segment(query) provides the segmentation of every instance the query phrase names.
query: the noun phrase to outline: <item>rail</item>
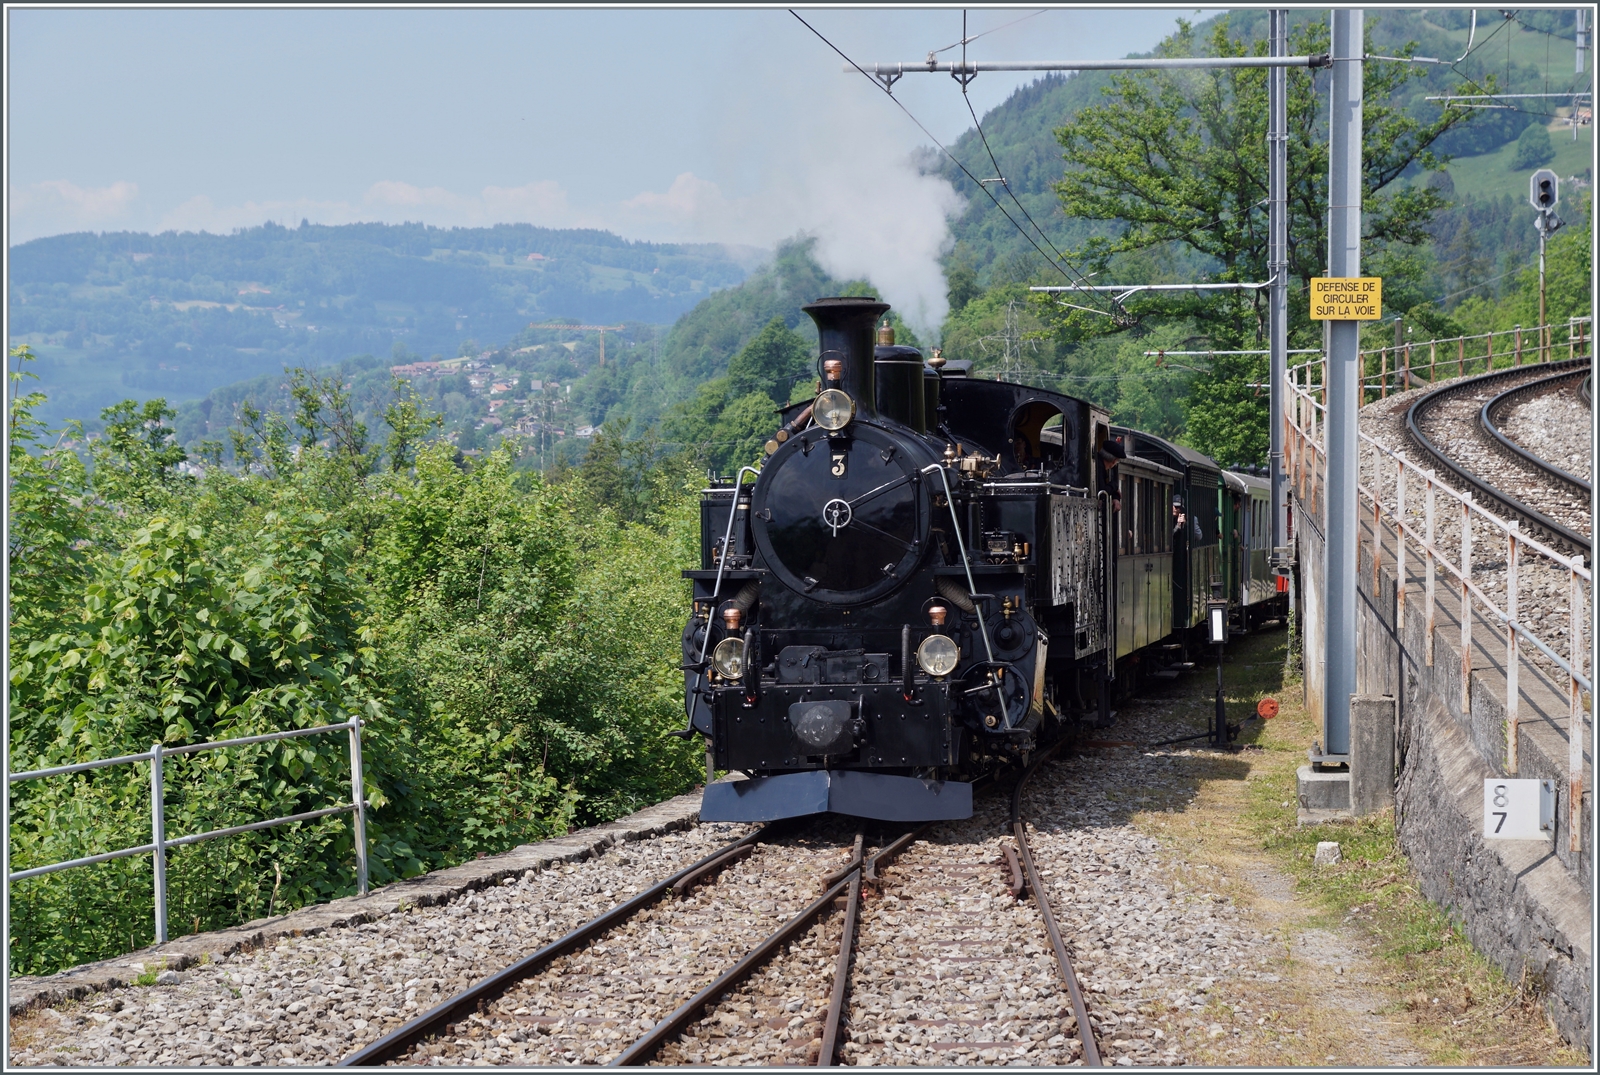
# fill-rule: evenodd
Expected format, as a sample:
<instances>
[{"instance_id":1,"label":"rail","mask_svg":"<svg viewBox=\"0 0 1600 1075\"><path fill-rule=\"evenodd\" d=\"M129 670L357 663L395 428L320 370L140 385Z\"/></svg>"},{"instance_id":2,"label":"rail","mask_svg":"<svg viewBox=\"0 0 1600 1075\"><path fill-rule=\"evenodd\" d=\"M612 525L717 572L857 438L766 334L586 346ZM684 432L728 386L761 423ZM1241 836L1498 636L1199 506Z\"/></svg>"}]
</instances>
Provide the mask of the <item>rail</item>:
<instances>
[{"instance_id":1,"label":"rail","mask_svg":"<svg viewBox=\"0 0 1600 1075\"><path fill-rule=\"evenodd\" d=\"M1519 673L1526 644L1548 659L1566 681L1568 728L1569 841L1572 852L1581 851L1584 693L1594 691L1584 666L1587 590L1593 575L1581 556L1568 557L1521 531L1519 524L1486 511L1472 496L1449 487L1434 470L1423 468L1364 432L1358 434L1360 450L1372 466L1372 482L1357 484L1361 511L1371 510L1375 530L1374 585L1381 570L1381 529L1386 519L1396 537L1396 632L1402 630L1407 612L1407 549L1419 556L1424 566L1425 664L1433 665L1440 567L1460 594L1462 711L1470 709L1473 622L1475 610L1504 630L1506 650L1506 775L1518 772ZM1304 363L1289 369L1285 413L1286 470L1295 496L1314 518L1326 515L1326 452L1321 435L1327 419L1321 372L1325 358ZM1523 556L1536 557L1566 578L1568 654L1564 657L1519 616L1519 578L1530 568L1521 564ZM1506 552L1504 608L1472 578L1474 528L1483 528ZM1440 499L1457 518L1458 552L1441 549ZM1574 319L1574 344L1588 341L1581 328L1589 319ZM1422 510L1406 495L1412 487L1421 490ZM1387 483L1386 469L1395 476Z\"/></svg>"},{"instance_id":2,"label":"rail","mask_svg":"<svg viewBox=\"0 0 1600 1075\"><path fill-rule=\"evenodd\" d=\"M56 767L7 774L7 784L76 773L118 765L150 762L151 770L152 842L144 844L9 873L8 884L31 877L147 853L153 854L156 944L167 942L166 850L212 839L345 813L354 813L358 889L361 896L369 893L369 879L362 764L359 717L347 722L171 748L155 742L147 752ZM351 774L351 803L173 838L167 837L164 813L164 757L180 755L333 732L343 729L348 731Z\"/></svg>"},{"instance_id":3,"label":"rail","mask_svg":"<svg viewBox=\"0 0 1600 1075\"><path fill-rule=\"evenodd\" d=\"M1566 324L1565 356L1557 354L1563 345L1553 338L1561 326L1550 324L1456 337L1403 343L1360 351L1360 362L1363 404L1423 383L1422 372L1427 372L1426 382L1438 381L1442 367L1446 376L1464 376L1469 372L1542 363L1586 356L1592 347L1591 317L1571 317Z\"/></svg>"},{"instance_id":4,"label":"rail","mask_svg":"<svg viewBox=\"0 0 1600 1075\"><path fill-rule=\"evenodd\" d=\"M1554 539L1586 556L1591 552L1592 540L1537 509L1522 490L1512 491L1518 483L1506 481L1504 489L1493 484L1483 475L1472 471L1451 456L1449 449L1434 442L1423 428L1424 418L1432 409L1458 397L1475 395L1478 391L1506 379L1526 376L1521 369L1507 368L1456 380L1424 393L1411 402L1405 415L1406 429L1414 444L1455 478L1457 482L1515 517L1519 516ZM1583 357L1575 360L1561 360L1546 365L1546 369L1559 366L1563 371L1553 377L1540 377L1498 393L1478 411L1478 425L1504 453L1523 460L1548 483L1560 485L1588 500L1590 495L1589 485L1565 473L1518 447L1495 428L1488 417L1491 409L1515 394L1573 375L1574 363L1590 363L1590 359Z\"/></svg>"}]
</instances>

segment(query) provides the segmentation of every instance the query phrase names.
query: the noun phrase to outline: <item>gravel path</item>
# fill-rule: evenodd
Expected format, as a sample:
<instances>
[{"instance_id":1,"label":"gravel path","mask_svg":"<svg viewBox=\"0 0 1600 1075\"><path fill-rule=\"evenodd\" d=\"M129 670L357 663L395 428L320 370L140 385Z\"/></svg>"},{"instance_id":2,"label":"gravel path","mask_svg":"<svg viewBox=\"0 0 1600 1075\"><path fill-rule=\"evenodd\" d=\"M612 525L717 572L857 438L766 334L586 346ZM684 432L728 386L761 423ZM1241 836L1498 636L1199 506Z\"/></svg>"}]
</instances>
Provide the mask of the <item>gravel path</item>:
<instances>
[{"instance_id":1,"label":"gravel path","mask_svg":"<svg viewBox=\"0 0 1600 1075\"><path fill-rule=\"evenodd\" d=\"M1511 409L1502 419L1500 425L1502 432L1525 449L1576 477L1592 482L1592 451L1589 407L1579 399L1573 383L1569 382L1558 390L1544 393Z\"/></svg>"}]
</instances>

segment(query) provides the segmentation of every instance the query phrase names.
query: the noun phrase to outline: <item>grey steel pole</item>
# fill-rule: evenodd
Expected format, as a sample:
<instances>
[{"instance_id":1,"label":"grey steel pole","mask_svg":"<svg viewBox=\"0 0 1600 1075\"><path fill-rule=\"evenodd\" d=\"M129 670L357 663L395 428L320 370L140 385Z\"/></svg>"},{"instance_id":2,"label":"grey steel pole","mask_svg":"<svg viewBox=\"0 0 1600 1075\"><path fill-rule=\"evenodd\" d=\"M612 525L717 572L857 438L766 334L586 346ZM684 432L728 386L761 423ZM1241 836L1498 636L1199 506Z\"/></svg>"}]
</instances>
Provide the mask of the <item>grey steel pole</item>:
<instances>
[{"instance_id":1,"label":"grey steel pole","mask_svg":"<svg viewBox=\"0 0 1600 1075\"><path fill-rule=\"evenodd\" d=\"M352 801L354 808L355 829L354 841L358 872L358 893L364 897L369 891L369 872L362 754L361 753L359 718L351 718L349 734L351 769Z\"/></svg>"},{"instance_id":2,"label":"grey steel pole","mask_svg":"<svg viewBox=\"0 0 1600 1075\"><path fill-rule=\"evenodd\" d=\"M163 748L161 742L156 742L151 747L151 778L155 916L155 939L158 944L168 941L167 927L168 921L167 908L166 845L164 827L164 801Z\"/></svg>"},{"instance_id":3,"label":"grey steel pole","mask_svg":"<svg viewBox=\"0 0 1600 1075\"><path fill-rule=\"evenodd\" d=\"M1334 320L1328 322L1326 453L1328 462L1326 609L1325 633L1324 754L1347 757L1350 747L1350 699L1356 688L1356 650L1358 502L1359 321ZM1332 84L1331 88L1328 260L1330 277L1360 276L1363 98L1363 10L1334 10L1331 15Z\"/></svg>"},{"instance_id":4,"label":"grey steel pole","mask_svg":"<svg viewBox=\"0 0 1600 1075\"><path fill-rule=\"evenodd\" d=\"M1286 68L1276 67L1268 71L1269 109L1268 147L1269 163L1269 301L1270 429L1269 470L1273 508L1270 546L1273 559L1281 567L1288 557L1280 551L1287 545L1288 522L1287 483L1284 471L1284 429L1287 368L1287 224L1286 185L1287 142ZM1276 57L1287 55L1287 10L1274 9L1270 13L1271 56Z\"/></svg>"},{"instance_id":5,"label":"grey steel pole","mask_svg":"<svg viewBox=\"0 0 1600 1075\"><path fill-rule=\"evenodd\" d=\"M1549 357L1546 342L1548 338L1546 310L1546 241L1549 230L1549 214L1547 210L1541 210L1538 215L1537 228L1539 235L1539 328L1540 354L1539 359L1541 363L1548 361Z\"/></svg>"}]
</instances>

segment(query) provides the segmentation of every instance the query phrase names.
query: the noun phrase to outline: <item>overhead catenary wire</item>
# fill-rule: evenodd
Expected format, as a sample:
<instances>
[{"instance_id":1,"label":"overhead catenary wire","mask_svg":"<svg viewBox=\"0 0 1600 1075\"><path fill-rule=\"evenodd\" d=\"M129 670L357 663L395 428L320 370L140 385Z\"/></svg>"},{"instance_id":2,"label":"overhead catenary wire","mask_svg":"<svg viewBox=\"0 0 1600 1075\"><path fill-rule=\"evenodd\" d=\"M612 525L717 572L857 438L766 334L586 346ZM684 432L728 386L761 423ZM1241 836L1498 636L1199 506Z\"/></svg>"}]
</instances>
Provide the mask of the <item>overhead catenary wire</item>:
<instances>
[{"instance_id":1,"label":"overhead catenary wire","mask_svg":"<svg viewBox=\"0 0 1600 1075\"><path fill-rule=\"evenodd\" d=\"M883 85L795 11L788 8L791 15L865 78L882 91L961 171L981 191L987 196L1013 226L1045 260L1071 284L1075 285L1085 277L1075 267L1053 261L1040 245L1012 216L984 183L980 180L898 99L887 85ZM1132 320L1126 312L1113 304L1113 310L1080 307L1091 313L1111 317L1121 323L1132 325Z\"/></svg>"},{"instance_id":2,"label":"overhead catenary wire","mask_svg":"<svg viewBox=\"0 0 1600 1075\"><path fill-rule=\"evenodd\" d=\"M963 14L963 37L960 41L936 50L931 50L928 54L929 58L957 47L962 47L987 35L1020 23L1044 13L1047 9L1039 9L1019 18L969 37L966 35L965 10Z\"/></svg>"},{"instance_id":3,"label":"overhead catenary wire","mask_svg":"<svg viewBox=\"0 0 1600 1075\"><path fill-rule=\"evenodd\" d=\"M1516 18L1516 11L1502 12L1505 16L1500 25L1475 47L1471 45L1471 39L1469 33L1469 47L1460 59L1448 65L1450 71L1463 82L1476 88L1479 82L1459 69L1459 65L1472 55L1487 45L1493 38L1514 21L1528 30L1537 30ZM1556 112L1538 111L1513 105L1496 105L1458 105L1456 107L1502 110L1544 118L1556 118ZM1507 42L1506 81L1509 86L1511 69L1510 48L1512 39L1508 35ZM1478 95L1486 97L1511 97L1510 93L1499 95ZM1546 83L1548 89L1548 74L1549 60L1547 54L1546 71ZM1577 91L1578 78L1572 80L1573 90ZM1564 99L1574 94L1551 94ZM1398 59L1389 57L1370 57L1376 59ZM1445 107L1450 107L1451 102L1447 102Z\"/></svg>"},{"instance_id":4,"label":"overhead catenary wire","mask_svg":"<svg viewBox=\"0 0 1600 1075\"><path fill-rule=\"evenodd\" d=\"M1066 258L1050 239L1041 226L1036 222L1011 186L992 151L970 98L968 87L972 77L960 77L959 81L963 99L973 120L975 129L994 169L996 177L1018 208L1059 260L1064 262ZM963 68L966 64L965 43L968 39L966 35L967 11L963 9Z\"/></svg>"}]
</instances>

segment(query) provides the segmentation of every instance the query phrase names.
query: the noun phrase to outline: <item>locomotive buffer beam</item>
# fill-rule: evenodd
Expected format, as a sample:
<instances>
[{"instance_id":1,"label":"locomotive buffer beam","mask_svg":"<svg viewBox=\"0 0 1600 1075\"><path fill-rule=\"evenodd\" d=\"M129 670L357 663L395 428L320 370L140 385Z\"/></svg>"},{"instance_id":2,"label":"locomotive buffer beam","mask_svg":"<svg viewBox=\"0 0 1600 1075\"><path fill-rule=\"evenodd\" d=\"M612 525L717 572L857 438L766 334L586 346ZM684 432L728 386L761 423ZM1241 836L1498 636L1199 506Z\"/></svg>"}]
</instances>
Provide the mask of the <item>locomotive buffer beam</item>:
<instances>
[{"instance_id":1,"label":"locomotive buffer beam","mask_svg":"<svg viewBox=\"0 0 1600 1075\"><path fill-rule=\"evenodd\" d=\"M702 821L752 822L830 812L887 821L962 820L972 815L972 785L964 782L935 780L855 770L814 770L712 784L705 788L700 816Z\"/></svg>"}]
</instances>

